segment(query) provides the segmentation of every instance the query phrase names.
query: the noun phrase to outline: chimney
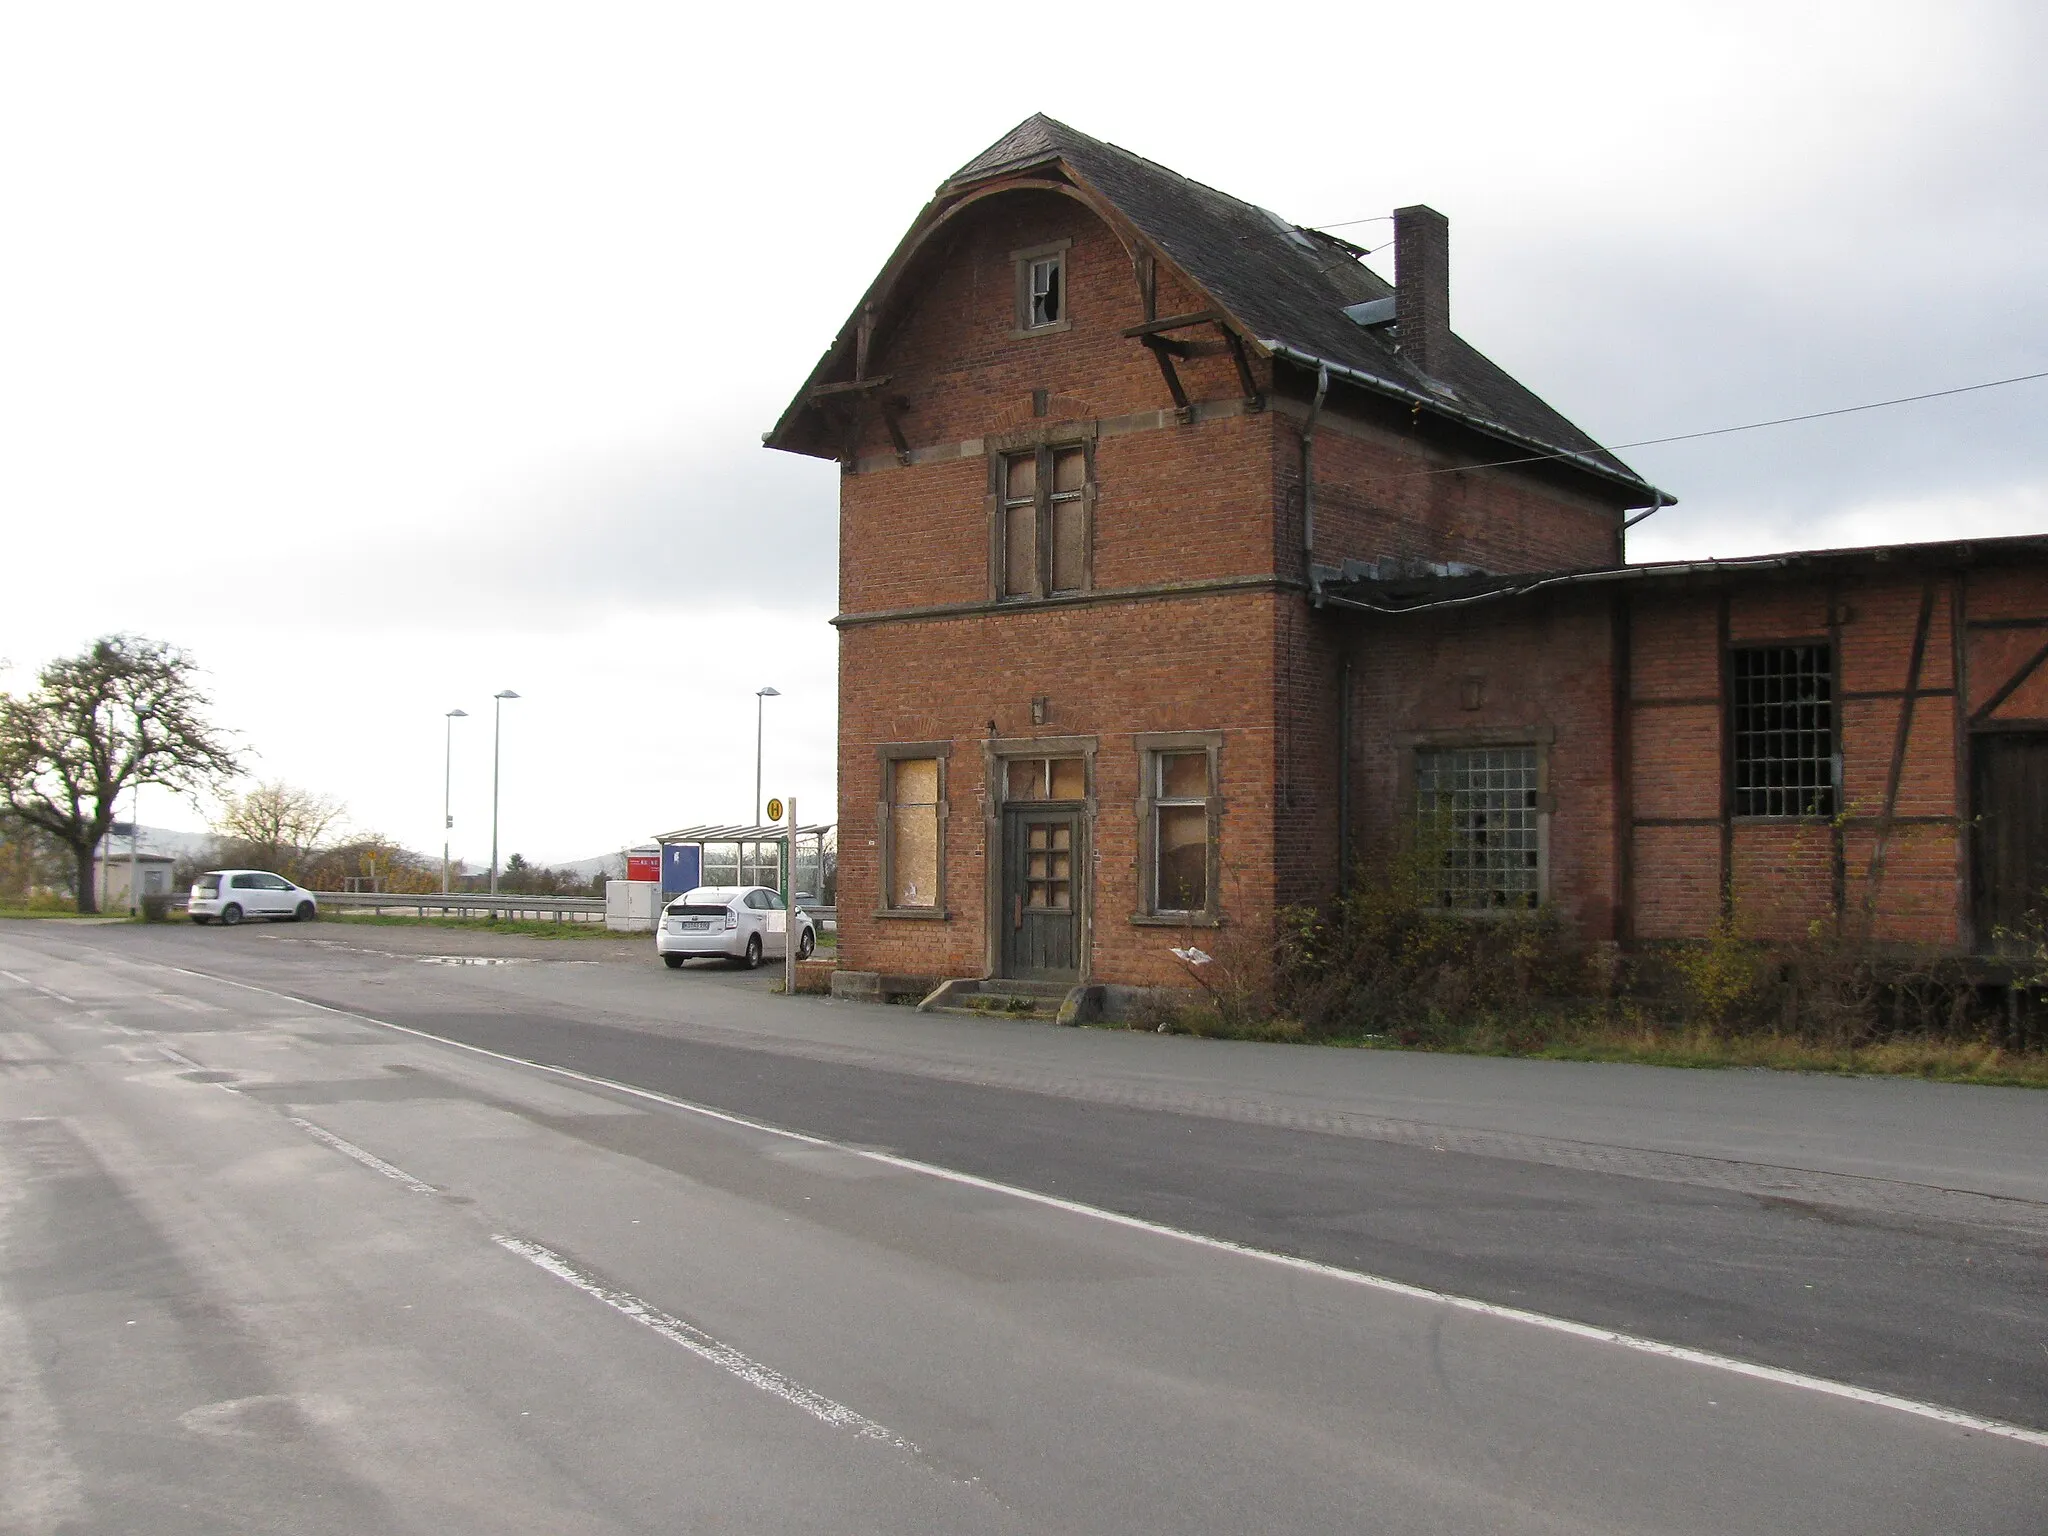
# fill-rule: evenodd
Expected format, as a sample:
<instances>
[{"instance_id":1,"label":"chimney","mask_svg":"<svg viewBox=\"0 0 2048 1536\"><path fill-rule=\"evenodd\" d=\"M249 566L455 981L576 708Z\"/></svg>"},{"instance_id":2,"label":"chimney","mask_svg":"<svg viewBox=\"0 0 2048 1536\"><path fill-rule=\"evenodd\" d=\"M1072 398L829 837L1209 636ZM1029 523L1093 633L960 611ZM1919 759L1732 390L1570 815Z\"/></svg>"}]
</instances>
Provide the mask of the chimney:
<instances>
[{"instance_id":1,"label":"chimney","mask_svg":"<svg viewBox=\"0 0 2048 1536\"><path fill-rule=\"evenodd\" d=\"M1448 221L1445 215L1423 204L1395 209L1396 314L1401 354L1424 373L1434 373L1447 362L1449 336Z\"/></svg>"}]
</instances>

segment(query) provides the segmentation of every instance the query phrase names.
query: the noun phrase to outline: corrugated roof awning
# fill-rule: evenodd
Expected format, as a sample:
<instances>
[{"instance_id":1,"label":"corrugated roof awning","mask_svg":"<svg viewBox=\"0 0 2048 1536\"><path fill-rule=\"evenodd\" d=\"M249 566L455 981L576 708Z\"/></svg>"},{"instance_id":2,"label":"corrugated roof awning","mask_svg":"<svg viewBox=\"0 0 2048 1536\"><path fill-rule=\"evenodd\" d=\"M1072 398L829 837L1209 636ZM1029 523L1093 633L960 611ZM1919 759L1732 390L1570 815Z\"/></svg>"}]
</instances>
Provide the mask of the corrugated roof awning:
<instances>
[{"instance_id":1,"label":"corrugated roof awning","mask_svg":"<svg viewBox=\"0 0 2048 1536\"><path fill-rule=\"evenodd\" d=\"M663 844L684 843L766 841L785 839L791 830L784 824L755 825L751 826L703 824L654 835L653 841ZM818 836L830 831L834 824L800 824L795 830L798 837Z\"/></svg>"}]
</instances>

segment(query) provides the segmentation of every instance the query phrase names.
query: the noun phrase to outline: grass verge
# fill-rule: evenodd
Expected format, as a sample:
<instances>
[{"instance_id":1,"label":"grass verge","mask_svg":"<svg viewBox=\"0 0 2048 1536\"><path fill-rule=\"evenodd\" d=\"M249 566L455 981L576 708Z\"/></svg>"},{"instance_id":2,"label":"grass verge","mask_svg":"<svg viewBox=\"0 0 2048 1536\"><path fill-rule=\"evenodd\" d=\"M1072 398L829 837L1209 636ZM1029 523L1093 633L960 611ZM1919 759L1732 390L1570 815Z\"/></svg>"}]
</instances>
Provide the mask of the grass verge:
<instances>
[{"instance_id":1,"label":"grass verge","mask_svg":"<svg viewBox=\"0 0 2048 1536\"><path fill-rule=\"evenodd\" d=\"M1185 1007L1141 1014L1129 1027L1205 1037L1371 1049L1636 1064L1708 1069L1758 1068L1859 1076L1894 1076L1979 1085L2048 1088L2048 1050L2007 1048L1987 1041L1903 1038L1862 1046L1830 1046L1775 1033L1724 1034L1697 1027L1564 1017L1434 1023L1395 1034L1355 1034L1312 1037L1298 1021L1281 1018L1253 1019L1233 1027L1213 1009Z\"/></svg>"}]
</instances>

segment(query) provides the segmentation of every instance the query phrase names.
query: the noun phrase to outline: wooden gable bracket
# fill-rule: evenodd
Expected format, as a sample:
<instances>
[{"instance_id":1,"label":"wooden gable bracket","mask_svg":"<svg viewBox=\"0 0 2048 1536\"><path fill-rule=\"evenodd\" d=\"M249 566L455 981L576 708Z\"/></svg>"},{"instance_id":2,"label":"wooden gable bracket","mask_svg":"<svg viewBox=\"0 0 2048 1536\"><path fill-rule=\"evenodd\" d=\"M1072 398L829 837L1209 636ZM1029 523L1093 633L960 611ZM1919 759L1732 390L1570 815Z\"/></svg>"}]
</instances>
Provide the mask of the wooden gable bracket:
<instances>
[{"instance_id":1,"label":"wooden gable bracket","mask_svg":"<svg viewBox=\"0 0 2048 1536\"><path fill-rule=\"evenodd\" d=\"M1193 409L1173 361L1174 345L1162 338L1147 335L1141 339L1153 354L1174 402L1177 417L1183 425L1192 424Z\"/></svg>"},{"instance_id":2,"label":"wooden gable bracket","mask_svg":"<svg viewBox=\"0 0 2048 1536\"><path fill-rule=\"evenodd\" d=\"M853 474L857 466L859 445L860 403L888 384L889 375L882 375L871 378L835 381L813 386L808 392L807 401L824 415L828 424L837 426L842 441L838 456L843 473ZM899 455L907 452L907 448L899 448Z\"/></svg>"},{"instance_id":3,"label":"wooden gable bracket","mask_svg":"<svg viewBox=\"0 0 2048 1536\"><path fill-rule=\"evenodd\" d=\"M877 396L878 402L883 419L894 447L899 465L908 467L912 460L911 450L901 424L901 416L911 409L909 399L899 396Z\"/></svg>"},{"instance_id":4,"label":"wooden gable bracket","mask_svg":"<svg viewBox=\"0 0 2048 1536\"><path fill-rule=\"evenodd\" d=\"M1213 355L1226 347L1233 359L1248 410L1262 410L1266 402L1263 393L1258 390L1244 342L1221 311L1207 310L1150 320L1122 331L1123 336L1140 340L1155 356L1183 424L1192 421L1193 410L1172 359ZM1222 336L1222 343L1181 340L1165 333L1213 325Z\"/></svg>"},{"instance_id":5,"label":"wooden gable bracket","mask_svg":"<svg viewBox=\"0 0 2048 1536\"><path fill-rule=\"evenodd\" d=\"M1253 412L1264 410L1266 403L1265 395L1257 388L1244 341L1235 330L1219 321L1218 327L1229 347L1236 368L1247 409Z\"/></svg>"}]
</instances>

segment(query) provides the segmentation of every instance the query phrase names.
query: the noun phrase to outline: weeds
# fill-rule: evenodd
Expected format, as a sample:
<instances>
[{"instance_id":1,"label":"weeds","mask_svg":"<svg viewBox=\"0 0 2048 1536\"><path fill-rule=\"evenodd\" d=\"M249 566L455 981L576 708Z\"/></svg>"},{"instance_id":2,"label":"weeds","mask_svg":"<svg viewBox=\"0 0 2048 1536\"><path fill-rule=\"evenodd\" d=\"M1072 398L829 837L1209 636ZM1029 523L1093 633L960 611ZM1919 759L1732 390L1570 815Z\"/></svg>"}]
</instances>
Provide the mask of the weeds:
<instances>
[{"instance_id":1,"label":"weeds","mask_svg":"<svg viewBox=\"0 0 2048 1536\"><path fill-rule=\"evenodd\" d=\"M1322 907L1285 909L1270 934L1218 931L1208 954L1187 944L1173 951L1195 984L1192 996L1157 995L1136 1008L1128 1027L1168 1033L1542 1058L1917 1076L1947 1081L2048 1087L2048 1052L2028 1037L2027 1021L2048 1005L2048 924L2001 938L2019 958L2015 990L1988 987L1959 959L1887 949L1869 941L1856 918L1819 920L1788 936L1752 937L1734 911L1699 940L1657 946L1624 962L1584 943L1543 910L1464 911L1441 905L1426 845L1361 876L1352 892Z\"/></svg>"}]
</instances>

